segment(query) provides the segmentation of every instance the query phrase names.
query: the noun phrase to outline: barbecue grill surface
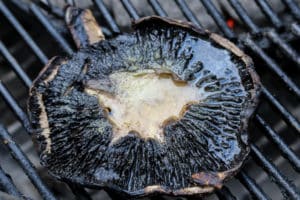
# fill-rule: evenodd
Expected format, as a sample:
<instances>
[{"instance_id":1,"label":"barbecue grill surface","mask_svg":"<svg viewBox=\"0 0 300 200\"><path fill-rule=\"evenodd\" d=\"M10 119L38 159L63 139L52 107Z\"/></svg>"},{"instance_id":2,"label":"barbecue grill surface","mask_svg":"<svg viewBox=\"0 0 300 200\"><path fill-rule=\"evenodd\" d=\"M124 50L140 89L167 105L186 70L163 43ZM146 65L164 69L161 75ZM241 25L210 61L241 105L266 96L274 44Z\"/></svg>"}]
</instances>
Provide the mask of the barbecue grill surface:
<instances>
[{"instance_id":1,"label":"barbecue grill surface","mask_svg":"<svg viewBox=\"0 0 300 200\"><path fill-rule=\"evenodd\" d=\"M127 30L130 23L129 17L135 19L149 14L168 15L175 18L188 20L199 26L221 33L240 47L253 58L256 69L261 78L264 85L262 89L262 101L257 113L252 121L250 134L251 146L250 157L241 171L234 180L228 182L223 189L208 197L208 199L299 199L300 175L300 142L299 138L300 128L299 87L300 83L299 74L300 68L299 45L300 29L299 24L300 16L299 1L293 0L271 1L257 0L250 5L245 1L229 0L224 3L209 0L193 1L175 0L166 5L168 1L149 0L140 2L124 0L115 2L95 0L90 5L107 38L111 37ZM1 114L0 119L0 137L2 142L0 146L0 190L15 196L25 196L35 199L73 199L74 195L81 198L106 199L112 198L119 199L113 193L93 190L87 190L74 185L67 185L57 182L47 175L46 170L39 165L39 158L34 152L34 148L30 138L26 133L30 134L29 122L25 111L28 87L50 57L63 54L68 55L75 51L75 46L63 24L62 11L55 7L50 7L43 3L29 4L12 1L0 1L0 21L1 25L0 60L1 65L0 74L0 93L2 97L0 103Z\"/></svg>"}]
</instances>

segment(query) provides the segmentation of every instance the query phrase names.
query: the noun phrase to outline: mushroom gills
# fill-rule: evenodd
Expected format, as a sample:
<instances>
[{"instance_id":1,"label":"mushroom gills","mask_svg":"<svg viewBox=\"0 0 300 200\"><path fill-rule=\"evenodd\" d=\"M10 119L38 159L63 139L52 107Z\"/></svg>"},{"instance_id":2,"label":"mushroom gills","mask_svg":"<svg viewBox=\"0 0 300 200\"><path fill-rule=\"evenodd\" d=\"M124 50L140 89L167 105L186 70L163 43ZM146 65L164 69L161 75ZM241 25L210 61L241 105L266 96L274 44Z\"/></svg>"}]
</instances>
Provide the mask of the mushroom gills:
<instances>
[{"instance_id":1,"label":"mushroom gills","mask_svg":"<svg viewBox=\"0 0 300 200\"><path fill-rule=\"evenodd\" d=\"M33 130L33 139L37 142L42 165L46 167L52 175L60 180L92 188L106 189L121 193L133 198L157 194L177 196L197 196L221 187L224 182L236 174L241 167L250 150L247 131L250 118L257 106L260 89L259 79L254 70L252 60L233 44L222 37L200 29L190 24L156 16L144 18L133 23L135 30L130 33L125 33L114 38L93 43L86 34L90 33L80 22L78 26L72 26L77 19L82 22L80 12L76 17L69 21L70 29L84 37L74 37L82 48L77 52L68 57L52 59L34 82L30 90L28 112ZM72 16L67 14L67 20Z\"/></svg>"}]
</instances>

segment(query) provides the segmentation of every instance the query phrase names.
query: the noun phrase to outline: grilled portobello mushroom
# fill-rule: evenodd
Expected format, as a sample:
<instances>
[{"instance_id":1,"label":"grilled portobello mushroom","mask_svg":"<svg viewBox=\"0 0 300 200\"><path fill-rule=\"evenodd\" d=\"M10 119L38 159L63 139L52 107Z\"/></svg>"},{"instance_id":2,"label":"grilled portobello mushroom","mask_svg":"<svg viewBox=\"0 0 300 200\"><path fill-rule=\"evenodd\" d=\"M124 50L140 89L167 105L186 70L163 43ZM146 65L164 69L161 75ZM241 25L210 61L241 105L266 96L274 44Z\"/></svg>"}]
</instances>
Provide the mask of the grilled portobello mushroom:
<instances>
[{"instance_id":1,"label":"grilled portobello mushroom","mask_svg":"<svg viewBox=\"0 0 300 200\"><path fill-rule=\"evenodd\" d=\"M67 19L78 45L83 47L69 57L53 57L36 79L31 87L28 108L34 139L37 143L42 165L46 167L53 176L63 181L79 184L87 187L111 190L132 197L160 194L187 196L208 193L217 188L221 188L224 181L233 176L240 168L249 152L247 128L251 116L257 105L260 88L259 79L253 68L252 60L233 44L219 35L202 30L189 23L155 16L143 18L133 23L134 31L120 35L112 39L98 41L93 38L93 44L87 44L90 33L81 30L86 36L78 37L74 23L81 24L77 21L85 12L72 8L69 12ZM84 30L97 30L87 28ZM100 39L104 38L98 33Z\"/></svg>"}]
</instances>

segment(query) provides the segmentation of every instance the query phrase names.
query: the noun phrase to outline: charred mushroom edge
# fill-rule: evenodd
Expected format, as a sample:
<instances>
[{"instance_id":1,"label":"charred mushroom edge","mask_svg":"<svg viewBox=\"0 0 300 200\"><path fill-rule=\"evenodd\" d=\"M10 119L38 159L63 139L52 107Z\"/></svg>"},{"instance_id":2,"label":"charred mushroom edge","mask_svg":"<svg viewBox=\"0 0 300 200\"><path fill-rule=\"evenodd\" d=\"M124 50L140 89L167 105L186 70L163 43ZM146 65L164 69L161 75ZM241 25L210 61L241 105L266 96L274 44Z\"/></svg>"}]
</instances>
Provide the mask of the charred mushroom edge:
<instances>
[{"instance_id":1,"label":"charred mushroom edge","mask_svg":"<svg viewBox=\"0 0 300 200\"><path fill-rule=\"evenodd\" d=\"M260 84L260 80L254 69L252 59L243 52L230 41L218 35L199 28L191 23L157 16L148 16L132 22L132 28L137 29L148 23L152 23L154 22L164 24L168 26L176 26L184 29L188 32L193 32L193 33L207 38L215 44L220 46L226 49L232 53L242 61L250 75L253 83L253 88L249 90L251 98L247 103L241 115L242 122L240 130L242 136L243 135L247 134L248 124L249 120L258 104L259 97L261 89ZM245 155L242 161L235 167L229 170L222 172L202 172L193 174L190 178L195 182L195 186L172 191L163 186L157 185L148 186L141 190L133 192L128 191L114 185L92 185L81 180L71 179L66 180L50 172L49 173L58 179L68 182L73 182L80 185L91 188L115 190L116 192L126 196L138 197L161 194L163 195L190 196L200 195L214 191L217 188L221 188L223 184L227 179L228 177L233 176L238 172L250 151L249 147L247 147ZM39 82L41 77L44 73L48 74L46 79L51 79L55 74L59 66L65 62L66 58L56 56L49 60L45 67L41 71L33 83L34 86L38 80ZM43 95L34 90L32 85L30 89L29 98L33 98L38 101L38 95L41 101L42 101ZM38 144L36 136L37 135L33 134L35 144L37 144L39 153L42 150L41 146L46 144ZM41 115L45 115L47 118L47 115L40 106ZM196 183L208 183L204 186L200 186ZM47 133L42 134L46 140L51 138L47 138ZM245 144L249 142L242 139ZM42 106L43 102L40 102ZM208 184L213 183L215 184Z\"/></svg>"}]
</instances>

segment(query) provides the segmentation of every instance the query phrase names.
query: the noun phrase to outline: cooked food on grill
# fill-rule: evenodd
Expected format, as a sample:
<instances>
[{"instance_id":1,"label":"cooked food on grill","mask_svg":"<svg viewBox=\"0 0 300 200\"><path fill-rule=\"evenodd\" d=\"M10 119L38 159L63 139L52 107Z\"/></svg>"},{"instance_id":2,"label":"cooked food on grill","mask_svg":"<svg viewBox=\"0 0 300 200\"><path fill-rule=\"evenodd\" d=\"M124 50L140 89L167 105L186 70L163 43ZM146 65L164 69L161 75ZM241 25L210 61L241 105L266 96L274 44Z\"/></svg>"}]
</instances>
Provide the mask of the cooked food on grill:
<instances>
[{"instance_id":1,"label":"cooked food on grill","mask_svg":"<svg viewBox=\"0 0 300 200\"><path fill-rule=\"evenodd\" d=\"M221 187L224 182L239 170L249 151L247 129L249 120L257 104L257 99L260 89L259 80L253 68L251 59L229 41L218 35L200 29L186 22L153 16L143 18L133 23L134 32L120 35L112 39L100 41L82 48L70 57L58 57L52 58L34 82L31 89L28 108L33 130L33 136L37 143L42 164L47 167L50 173L58 179L79 184L88 187L109 189L122 194L136 197L156 194L179 195L200 195Z\"/></svg>"}]
</instances>

